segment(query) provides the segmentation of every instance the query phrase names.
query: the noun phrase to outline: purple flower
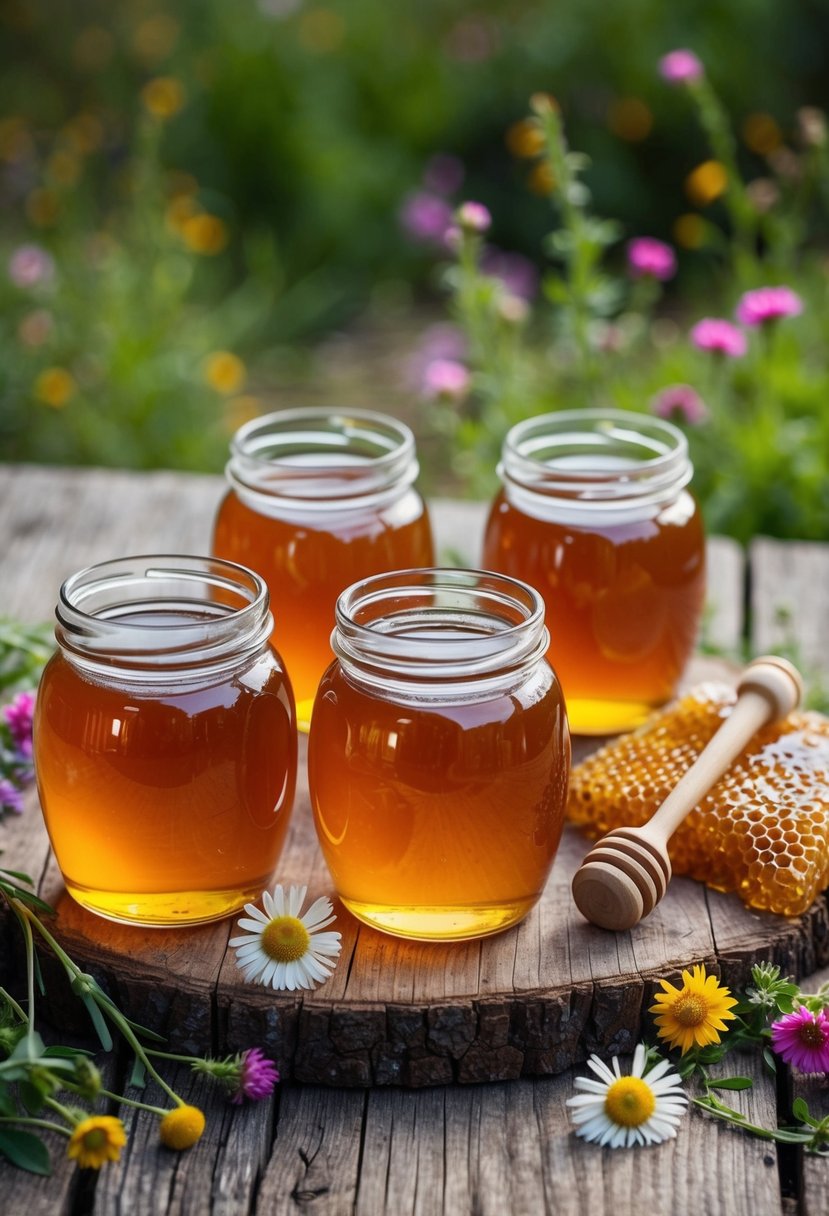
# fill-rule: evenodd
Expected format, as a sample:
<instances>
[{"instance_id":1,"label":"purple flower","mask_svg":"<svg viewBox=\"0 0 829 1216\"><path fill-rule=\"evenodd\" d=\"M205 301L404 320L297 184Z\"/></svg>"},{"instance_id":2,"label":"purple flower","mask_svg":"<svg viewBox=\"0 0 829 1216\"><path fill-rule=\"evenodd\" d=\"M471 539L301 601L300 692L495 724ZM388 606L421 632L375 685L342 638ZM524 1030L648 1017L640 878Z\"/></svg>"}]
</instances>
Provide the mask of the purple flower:
<instances>
[{"instance_id":1,"label":"purple flower","mask_svg":"<svg viewBox=\"0 0 829 1216\"><path fill-rule=\"evenodd\" d=\"M470 233L483 234L491 227L491 215L487 207L479 202L467 201L460 205L455 214L455 219L460 228Z\"/></svg>"},{"instance_id":2,"label":"purple flower","mask_svg":"<svg viewBox=\"0 0 829 1216\"><path fill-rule=\"evenodd\" d=\"M692 386L680 383L668 386L659 392L651 401L651 409L657 416L668 419L675 419L693 426L703 423L708 417L709 412L703 400Z\"/></svg>"},{"instance_id":3,"label":"purple flower","mask_svg":"<svg viewBox=\"0 0 829 1216\"><path fill-rule=\"evenodd\" d=\"M419 191L409 195L405 200L400 212L400 222L410 237L417 241L425 243L444 244L446 233L452 223L452 209L444 199L426 191Z\"/></svg>"},{"instance_id":4,"label":"purple flower","mask_svg":"<svg viewBox=\"0 0 829 1216\"><path fill-rule=\"evenodd\" d=\"M697 348L734 358L742 357L746 353L747 341L744 333L736 326L727 320L715 318L703 318L692 328L690 336L693 343Z\"/></svg>"},{"instance_id":5,"label":"purple flower","mask_svg":"<svg viewBox=\"0 0 829 1216\"><path fill-rule=\"evenodd\" d=\"M16 286L24 289L48 283L54 278L55 268L54 260L48 252L34 244L25 244L17 248L12 254L8 264L8 274L10 279Z\"/></svg>"},{"instance_id":6,"label":"purple flower","mask_svg":"<svg viewBox=\"0 0 829 1216\"><path fill-rule=\"evenodd\" d=\"M465 172L462 161L456 156L445 153L438 153L431 157L425 168L423 179L425 185L428 190L441 195L451 195L459 189L463 181Z\"/></svg>"},{"instance_id":7,"label":"purple flower","mask_svg":"<svg viewBox=\"0 0 829 1216\"><path fill-rule=\"evenodd\" d=\"M16 695L11 702L2 708L2 716L7 726L21 758L28 760L32 754L32 728L35 700L35 694L31 692L21 692Z\"/></svg>"},{"instance_id":8,"label":"purple flower","mask_svg":"<svg viewBox=\"0 0 829 1216\"><path fill-rule=\"evenodd\" d=\"M481 269L486 275L498 279L512 296L525 300L532 300L537 293L539 276L537 268L529 259L518 253L503 251L494 247L486 247L481 259Z\"/></svg>"},{"instance_id":9,"label":"purple flower","mask_svg":"<svg viewBox=\"0 0 829 1216\"><path fill-rule=\"evenodd\" d=\"M768 286L745 292L738 302L736 310L737 319L746 326L759 327L784 317L799 315L803 310L803 301L791 288L784 286Z\"/></svg>"},{"instance_id":10,"label":"purple flower","mask_svg":"<svg viewBox=\"0 0 829 1216\"><path fill-rule=\"evenodd\" d=\"M22 790L15 785L11 780L4 778L0 778L0 817L4 813L9 811L20 815L23 811L23 795Z\"/></svg>"},{"instance_id":11,"label":"purple flower","mask_svg":"<svg viewBox=\"0 0 829 1216\"><path fill-rule=\"evenodd\" d=\"M654 238L646 237L638 237L628 242L627 249L628 264L631 275L635 278L649 277L662 281L672 278L676 271L676 256L671 246Z\"/></svg>"},{"instance_id":12,"label":"purple flower","mask_svg":"<svg viewBox=\"0 0 829 1216\"><path fill-rule=\"evenodd\" d=\"M792 1013L787 1014L771 1025L772 1048L787 1064L791 1064L803 1072L829 1072L829 1020L823 1010L815 1014L805 1006L801 1006Z\"/></svg>"},{"instance_id":13,"label":"purple flower","mask_svg":"<svg viewBox=\"0 0 829 1216\"><path fill-rule=\"evenodd\" d=\"M239 1062L238 1086L229 1100L235 1104L241 1104L244 1098L259 1100L269 1096L281 1078L275 1063L267 1058L259 1048L251 1048L242 1053Z\"/></svg>"},{"instance_id":14,"label":"purple flower","mask_svg":"<svg viewBox=\"0 0 829 1216\"><path fill-rule=\"evenodd\" d=\"M668 84L677 85L693 83L703 78L704 74L704 68L702 62L694 52L688 49L677 49L663 56L659 62L659 73Z\"/></svg>"},{"instance_id":15,"label":"purple flower","mask_svg":"<svg viewBox=\"0 0 829 1216\"><path fill-rule=\"evenodd\" d=\"M429 399L456 402L463 401L469 390L471 379L468 369L461 363L448 359L435 359L425 369L422 388L423 394Z\"/></svg>"}]
</instances>

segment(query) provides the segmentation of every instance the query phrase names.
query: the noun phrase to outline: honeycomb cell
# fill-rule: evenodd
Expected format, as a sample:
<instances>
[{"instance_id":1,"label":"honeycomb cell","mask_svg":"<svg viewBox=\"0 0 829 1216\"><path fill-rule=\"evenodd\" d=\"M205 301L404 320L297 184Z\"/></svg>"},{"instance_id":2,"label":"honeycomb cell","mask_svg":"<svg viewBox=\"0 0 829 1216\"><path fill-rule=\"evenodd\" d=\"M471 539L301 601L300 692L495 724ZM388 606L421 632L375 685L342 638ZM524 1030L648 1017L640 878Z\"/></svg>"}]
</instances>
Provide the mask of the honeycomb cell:
<instances>
[{"instance_id":1,"label":"honeycomb cell","mask_svg":"<svg viewBox=\"0 0 829 1216\"><path fill-rule=\"evenodd\" d=\"M802 914L829 882L829 720L818 713L800 712L761 730L676 832L669 847L674 872L694 877L717 889L736 891L749 906L786 915ZM640 825L649 820L728 715L737 697L726 685L700 685L635 732L613 741L572 771L568 810L569 818L595 836L624 825Z\"/></svg>"}]
</instances>

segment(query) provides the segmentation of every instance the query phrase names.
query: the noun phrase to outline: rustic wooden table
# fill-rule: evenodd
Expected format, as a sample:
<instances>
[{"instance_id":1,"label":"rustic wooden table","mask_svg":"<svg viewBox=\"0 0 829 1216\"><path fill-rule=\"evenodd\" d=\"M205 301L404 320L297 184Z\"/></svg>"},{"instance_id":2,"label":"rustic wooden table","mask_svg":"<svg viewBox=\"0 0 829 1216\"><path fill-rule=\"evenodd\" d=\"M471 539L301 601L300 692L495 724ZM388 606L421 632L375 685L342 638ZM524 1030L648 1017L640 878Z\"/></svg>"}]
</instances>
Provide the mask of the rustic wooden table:
<instances>
[{"instance_id":1,"label":"rustic wooden table","mask_svg":"<svg viewBox=\"0 0 829 1216\"><path fill-rule=\"evenodd\" d=\"M61 891L33 798L25 816L0 826L4 865L35 870L41 892L58 906L58 935L137 1017L154 1018L180 1048L221 1051L262 1044L277 1058L287 1079L271 1100L235 1109L185 1069L171 1079L180 1093L207 1111L208 1129L196 1148L179 1157L158 1148L155 1118L126 1110L129 1143L120 1162L99 1173L75 1170L56 1143L51 1180L21 1174L0 1161L0 1212L57 1216L282 1212L468 1214L603 1213L824 1214L829 1206L827 1163L755 1140L694 1113L684 1120L676 1140L648 1150L597 1150L572 1136L564 1105L585 1052L630 1050L657 979L693 961L710 961L729 982L741 983L753 958L770 957L800 977L823 966L808 986L829 978L829 920L825 898L796 922L747 912L738 901L680 879L648 922L618 937L585 926L568 905L568 877L587 845L568 832L544 901L523 927L483 943L453 947L402 947L358 926L340 911L345 953L334 978L310 998L242 988L227 948L227 925L171 934L115 929L81 913ZM221 481L207 476L0 467L0 505L4 542L0 558L0 613L35 621L50 617L61 579L87 564L127 552L205 552ZM746 639L756 652L796 643L804 663L821 663L829 619L829 547L758 540L746 556L731 542L712 540L709 551L710 610L705 631L710 642L730 650ZM480 505L440 502L432 511L444 559L474 565L485 512ZM299 805L280 877L330 890L309 836L306 805ZM792 1094L778 1093L748 1058L739 1068L754 1075L755 1086L732 1097L752 1120L768 1125L784 1115ZM829 1091L815 1083L798 1082L813 1108L829 1113ZM0 957L0 972L19 978L19 955L7 944ZM692 678L721 674L718 662L696 660Z\"/></svg>"}]
</instances>

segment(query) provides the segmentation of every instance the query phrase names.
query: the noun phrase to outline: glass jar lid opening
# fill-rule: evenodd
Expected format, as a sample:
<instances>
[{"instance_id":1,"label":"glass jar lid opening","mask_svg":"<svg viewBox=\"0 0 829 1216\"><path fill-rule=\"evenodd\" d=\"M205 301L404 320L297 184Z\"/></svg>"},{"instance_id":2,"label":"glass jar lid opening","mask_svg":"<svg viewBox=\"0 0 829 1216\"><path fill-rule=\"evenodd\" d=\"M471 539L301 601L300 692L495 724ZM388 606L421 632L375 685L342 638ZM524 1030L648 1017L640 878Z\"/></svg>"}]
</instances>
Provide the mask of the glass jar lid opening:
<instances>
[{"instance_id":1,"label":"glass jar lid opening","mask_svg":"<svg viewBox=\"0 0 829 1216\"><path fill-rule=\"evenodd\" d=\"M138 555L97 564L73 575L61 586L56 612L56 636L62 650L87 663L141 670L177 670L232 661L263 646L273 627L267 588L259 576L241 565L215 558L178 555Z\"/></svg>"},{"instance_id":2,"label":"glass jar lid opening","mask_svg":"<svg viewBox=\"0 0 829 1216\"><path fill-rule=\"evenodd\" d=\"M230 484L240 495L307 509L333 509L337 504L362 505L368 500L409 487L418 475L414 436L406 425L390 417L369 411L308 408L278 411L242 425L233 438L226 473Z\"/></svg>"},{"instance_id":3,"label":"glass jar lid opening","mask_svg":"<svg viewBox=\"0 0 829 1216\"><path fill-rule=\"evenodd\" d=\"M643 501L657 504L674 497L690 482L693 472L686 438L678 428L663 420L622 410L569 410L530 418L512 428L505 438L499 470L505 483L545 497L601 507L616 500Z\"/></svg>"}]
</instances>

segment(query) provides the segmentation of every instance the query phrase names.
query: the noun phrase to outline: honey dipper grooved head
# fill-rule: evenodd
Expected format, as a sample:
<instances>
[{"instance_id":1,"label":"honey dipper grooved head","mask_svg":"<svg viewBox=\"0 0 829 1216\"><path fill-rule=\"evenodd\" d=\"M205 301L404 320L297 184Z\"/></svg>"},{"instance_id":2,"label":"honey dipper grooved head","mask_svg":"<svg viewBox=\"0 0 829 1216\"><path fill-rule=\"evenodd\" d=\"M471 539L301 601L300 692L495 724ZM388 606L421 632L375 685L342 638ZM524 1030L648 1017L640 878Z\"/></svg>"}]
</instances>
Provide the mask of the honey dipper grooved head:
<instances>
[{"instance_id":1,"label":"honey dipper grooved head","mask_svg":"<svg viewBox=\"0 0 829 1216\"><path fill-rule=\"evenodd\" d=\"M613 930L622 930L631 928L639 922L645 911L642 895L635 881L615 865L603 860L592 860L588 859L575 874L572 885L573 898L580 912L592 923L600 927Z\"/></svg>"}]
</instances>

